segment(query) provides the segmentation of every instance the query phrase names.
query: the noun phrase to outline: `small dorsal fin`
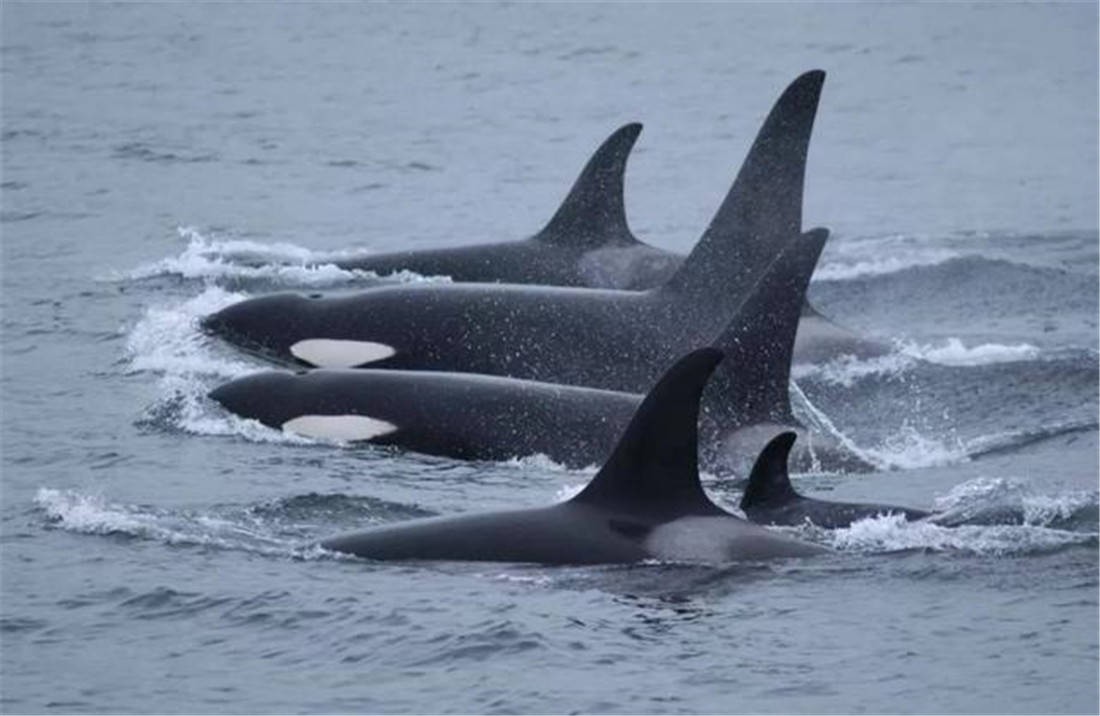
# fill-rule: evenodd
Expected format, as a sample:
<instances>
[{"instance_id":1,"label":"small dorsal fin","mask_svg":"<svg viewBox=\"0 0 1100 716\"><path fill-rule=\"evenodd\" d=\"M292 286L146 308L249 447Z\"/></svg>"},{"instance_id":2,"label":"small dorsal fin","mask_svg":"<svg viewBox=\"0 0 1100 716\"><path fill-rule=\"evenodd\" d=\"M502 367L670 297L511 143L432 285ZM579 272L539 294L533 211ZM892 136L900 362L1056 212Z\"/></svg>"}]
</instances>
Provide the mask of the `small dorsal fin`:
<instances>
[{"instance_id":1,"label":"small dorsal fin","mask_svg":"<svg viewBox=\"0 0 1100 716\"><path fill-rule=\"evenodd\" d=\"M709 299L729 293L730 287L750 285L751 279L778 254L787 238L800 233L805 169L809 142L825 75L823 71L815 70L803 74L791 83L776 102L760 130L729 192L704 234L679 270L661 290L686 293L695 298Z\"/></svg>"},{"instance_id":2,"label":"small dorsal fin","mask_svg":"<svg viewBox=\"0 0 1100 716\"><path fill-rule=\"evenodd\" d=\"M707 417L721 429L732 429L757 423L770 422L798 426L791 410L789 390L790 370L797 331L808 285L829 234L828 229L818 228L789 240L779 255L762 273L732 320L712 344L726 356L708 388L708 395L714 395L715 399L705 399Z\"/></svg>"},{"instance_id":3,"label":"small dorsal fin","mask_svg":"<svg viewBox=\"0 0 1100 716\"><path fill-rule=\"evenodd\" d=\"M701 348L683 357L665 373L641 403L608 460L584 490L572 499L576 502L594 504L626 512L653 514L711 514L719 510L707 497L701 486L698 470L698 413L700 396L707 381L723 354L714 348Z\"/></svg>"},{"instance_id":4,"label":"small dorsal fin","mask_svg":"<svg viewBox=\"0 0 1100 716\"><path fill-rule=\"evenodd\" d=\"M795 432L783 432L771 440L764 448L753 466L747 487L740 505L742 511L762 505L776 506L800 497L791 484L788 471L788 456L796 438Z\"/></svg>"},{"instance_id":5,"label":"small dorsal fin","mask_svg":"<svg viewBox=\"0 0 1100 716\"><path fill-rule=\"evenodd\" d=\"M535 240L566 246L589 248L610 244L631 244L637 242L627 224L624 202L624 178L627 159L642 128L641 123L630 123L618 129L597 149L584 168L567 196L547 225L535 236Z\"/></svg>"}]
</instances>

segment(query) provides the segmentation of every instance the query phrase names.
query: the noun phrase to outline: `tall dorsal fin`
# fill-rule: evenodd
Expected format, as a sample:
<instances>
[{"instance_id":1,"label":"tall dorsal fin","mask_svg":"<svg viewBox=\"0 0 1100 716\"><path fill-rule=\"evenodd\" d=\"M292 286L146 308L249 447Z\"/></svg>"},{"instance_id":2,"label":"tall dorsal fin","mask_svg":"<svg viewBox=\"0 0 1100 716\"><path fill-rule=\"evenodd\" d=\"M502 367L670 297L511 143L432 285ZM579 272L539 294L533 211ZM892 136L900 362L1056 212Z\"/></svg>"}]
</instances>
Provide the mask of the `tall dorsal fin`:
<instances>
[{"instance_id":1,"label":"tall dorsal fin","mask_svg":"<svg viewBox=\"0 0 1100 716\"><path fill-rule=\"evenodd\" d=\"M732 429L757 423L770 422L798 426L791 410L789 390L790 370L797 331L808 285L829 234L828 229L818 228L790 239L780 253L762 273L732 320L712 344L724 353L725 359L708 387L705 409L708 417L719 429Z\"/></svg>"},{"instance_id":2,"label":"tall dorsal fin","mask_svg":"<svg viewBox=\"0 0 1100 716\"><path fill-rule=\"evenodd\" d=\"M825 75L824 71L814 70L802 75L792 82L778 99L761 128L728 194L702 237L679 270L661 290L685 293L694 298L709 299L729 293L730 287L746 286L756 274L778 254L786 238L800 233L805 169L809 142Z\"/></svg>"},{"instance_id":3,"label":"tall dorsal fin","mask_svg":"<svg viewBox=\"0 0 1100 716\"><path fill-rule=\"evenodd\" d=\"M761 505L777 506L800 497L791 484L788 471L788 456L796 438L795 432L784 432L773 438L764 448L753 466L747 487L740 505L742 511Z\"/></svg>"},{"instance_id":4,"label":"tall dorsal fin","mask_svg":"<svg viewBox=\"0 0 1100 716\"><path fill-rule=\"evenodd\" d=\"M720 510L707 497L701 486L698 470L698 414L700 397L707 381L723 354L714 348L701 348L683 357L664 374L642 402L611 455L592 481L572 500L627 512L655 514L710 514Z\"/></svg>"},{"instance_id":5,"label":"tall dorsal fin","mask_svg":"<svg viewBox=\"0 0 1100 716\"><path fill-rule=\"evenodd\" d=\"M630 123L618 129L597 149L584 168L567 196L550 221L534 238L540 241L566 246L589 248L610 244L637 243L627 224L624 202L624 178L627 159L642 128L641 123Z\"/></svg>"}]
</instances>

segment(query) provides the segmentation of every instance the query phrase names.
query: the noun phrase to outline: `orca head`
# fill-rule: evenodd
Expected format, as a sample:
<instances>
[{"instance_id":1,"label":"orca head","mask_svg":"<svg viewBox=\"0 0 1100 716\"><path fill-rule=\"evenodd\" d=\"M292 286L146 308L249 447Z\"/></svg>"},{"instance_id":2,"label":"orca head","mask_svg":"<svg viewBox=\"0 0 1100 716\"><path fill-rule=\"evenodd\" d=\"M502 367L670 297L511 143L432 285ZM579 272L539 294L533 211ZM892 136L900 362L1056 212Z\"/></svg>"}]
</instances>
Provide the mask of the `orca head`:
<instances>
[{"instance_id":1,"label":"orca head","mask_svg":"<svg viewBox=\"0 0 1100 716\"><path fill-rule=\"evenodd\" d=\"M241 377L223 384L208 393L208 397L215 401L228 411L241 417L256 420L270 427L278 428L296 412L292 397L300 375L286 371L266 371Z\"/></svg>"},{"instance_id":2,"label":"orca head","mask_svg":"<svg viewBox=\"0 0 1100 716\"><path fill-rule=\"evenodd\" d=\"M290 346L307 337L307 328L311 323L309 306L310 302L325 300L320 298L309 298L297 293L279 293L247 299L231 305L202 319L200 324L204 332L217 337L247 352L269 359L290 363Z\"/></svg>"},{"instance_id":3,"label":"orca head","mask_svg":"<svg viewBox=\"0 0 1100 716\"><path fill-rule=\"evenodd\" d=\"M316 439L344 442L368 441L395 433L398 429L386 407L386 396L356 387L354 371L300 371L295 372L281 371L266 371L249 375L233 380L214 389L207 395L228 411L242 418L254 420L274 429Z\"/></svg>"},{"instance_id":4,"label":"orca head","mask_svg":"<svg viewBox=\"0 0 1100 716\"><path fill-rule=\"evenodd\" d=\"M350 368L363 366L390 358L398 352L391 344L366 340L353 340L358 324L363 324L367 316L351 309L340 297L326 297L321 294L279 293L245 300L204 318L201 323L203 330L259 357L286 364L330 368Z\"/></svg>"}]
</instances>

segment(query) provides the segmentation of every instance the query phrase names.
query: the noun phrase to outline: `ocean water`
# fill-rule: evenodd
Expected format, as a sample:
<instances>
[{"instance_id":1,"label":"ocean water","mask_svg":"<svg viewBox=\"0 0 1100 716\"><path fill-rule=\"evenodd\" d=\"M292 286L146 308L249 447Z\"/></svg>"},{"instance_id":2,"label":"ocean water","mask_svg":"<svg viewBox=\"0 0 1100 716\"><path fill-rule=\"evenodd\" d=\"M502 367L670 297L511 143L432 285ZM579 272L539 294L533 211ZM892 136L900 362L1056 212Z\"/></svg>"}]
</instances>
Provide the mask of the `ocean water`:
<instances>
[{"instance_id":1,"label":"ocean water","mask_svg":"<svg viewBox=\"0 0 1100 716\"><path fill-rule=\"evenodd\" d=\"M2 478L0 482L0 707L6 712L873 712L1094 713L1098 712L1098 426L1097 5L701 4L697 5L47 4L0 5L2 118ZM719 203L772 100L796 74L817 66L829 71L809 158L804 223L834 230L810 295L836 321L897 345L890 357L794 367L801 418L836 434L880 468L872 474L797 474L798 489L825 498L891 502L943 512L935 524L873 519L841 531L791 530L833 549L827 557L765 564L650 564L589 568L480 564L372 564L319 551L316 540L366 525L431 515L546 504L573 494L593 472L565 470L537 455L486 465L297 439L224 414L204 394L219 382L265 367L198 333L196 319L237 299L275 289L344 290L387 281L443 281L446 277L357 275L326 263L340 254L523 238L542 226L597 143L625 121L647 122L627 175L627 214L641 239L687 252ZM709 494L732 509L739 497L737 480L706 479Z\"/></svg>"}]
</instances>

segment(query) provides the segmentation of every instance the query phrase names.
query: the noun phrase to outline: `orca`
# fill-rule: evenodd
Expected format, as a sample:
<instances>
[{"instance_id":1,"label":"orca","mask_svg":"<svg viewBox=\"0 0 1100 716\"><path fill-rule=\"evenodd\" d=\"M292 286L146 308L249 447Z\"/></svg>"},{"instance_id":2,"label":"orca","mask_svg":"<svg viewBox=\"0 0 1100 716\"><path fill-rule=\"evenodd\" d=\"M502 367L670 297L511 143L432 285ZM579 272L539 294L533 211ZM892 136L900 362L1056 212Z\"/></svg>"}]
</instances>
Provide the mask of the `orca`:
<instances>
[{"instance_id":1,"label":"orca","mask_svg":"<svg viewBox=\"0 0 1100 716\"><path fill-rule=\"evenodd\" d=\"M795 526L807 523L826 529L846 528L856 521L886 515L901 515L911 522L929 517L931 513L917 509L881 504L832 502L805 497L797 493L791 484L788 472L788 457L796 438L794 432L784 432L776 437L764 448L752 470L740 507L749 520L757 524Z\"/></svg>"},{"instance_id":2,"label":"orca","mask_svg":"<svg viewBox=\"0 0 1100 716\"><path fill-rule=\"evenodd\" d=\"M630 123L616 130L593 154L554 216L538 233L524 240L422 250L381 253L336 260L331 263L345 269L370 271L380 275L406 270L427 276L446 276L457 282L527 284L644 290L663 284L679 267L684 259L679 255L656 248L639 241L629 229L624 206L624 175L628 156L643 126L638 123Z\"/></svg>"},{"instance_id":3,"label":"orca","mask_svg":"<svg viewBox=\"0 0 1100 716\"><path fill-rule=\"evenodd\" d=\"M233 413L288 432L343 442L363 441L465 460L501 460L541 453L570 468L599 465L607 457L644 395L486 375L427 371L326 369L300 372L268 371L243 377L216 388L209 396ZM704 423L703 464L710 472L745 474L767 441L779 432L801 428L791 413L789 390L790 361L802 298L827 236L820 230L791 241L760 278L732 321L711 344L727 355L711 380L703 402ZM845 469L869 467L822 436L814 435L815 451L799 453L798 464L806 469Z\"/></svg>"},{"instance_id":4,"label":"orca","mask_svg":"<svg viewBox=\"0 0 1100 716\"><path fill-rule=\"evenodd\" d=\"M715 348L702 348L682 358L658 381L637 410L607 461L587 486L574 498L550 507L419 520L379 527L322 541L321 548L374 560L432 560L537 563L551 565L630 563L648 559L713 563L816 555L826 551L821 547L778 534L728 513L709 499L700 484L697 457L699 403L706 381L723 355Z\"/></svg>"},{"instance_id":5,"label":"orca","mask_svg":"<svg viewBox=\"0 0 1100 716\"><path fill-rule=\"evenodd\" d=\"M635 290L655 289L670 279L682 265L684 256L642 243L630 230L625 211L624 176L628 157L642 129L641 123L630 123L619 128L595 151L550 222L535 235L524 240L422 250L380 253L332 261L342 269L370 271L381 276L404 270L427 276L446 276L456 282L530 284ZM815 347L799 351L800 362L812 363L846 353L865 359L890 352L886 345L865 339L829 321L807 302L804 307L802 344Z\"/></svg>"},{"instance_id":6,"label":"orca","mask_svg":"<svg viewBox=\"0 0 1100 716\"><path fill-rule=\"evenodd\" d=\"M806 154L825 72L811 71L799 77L785 90L766 119L732 187L707 231L675 275L661 287L647 291L625 291L504 284L441 284L380 287L345 296L278 294L245 300L203 319L203 329L245 350L279 362L331 368L364 367L488 374L630 392L644 392L686 345L706 344L730 319L754 280L791 238L799 235Z\"/></svg>"}]
</instances>

